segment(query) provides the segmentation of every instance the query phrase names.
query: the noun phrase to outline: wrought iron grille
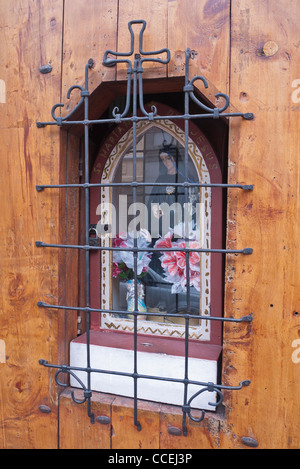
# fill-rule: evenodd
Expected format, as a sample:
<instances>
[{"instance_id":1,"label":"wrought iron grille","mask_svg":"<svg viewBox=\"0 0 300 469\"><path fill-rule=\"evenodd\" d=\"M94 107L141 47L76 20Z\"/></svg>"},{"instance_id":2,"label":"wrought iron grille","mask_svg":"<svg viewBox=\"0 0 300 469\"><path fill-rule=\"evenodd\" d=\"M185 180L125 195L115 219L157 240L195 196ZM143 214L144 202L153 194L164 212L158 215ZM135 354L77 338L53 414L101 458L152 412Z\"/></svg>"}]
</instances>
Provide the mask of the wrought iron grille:
<instances>
[{"instance_id":1,"label":"wrought iron grille","mask_svg":"<svg viewBox=\"0 0 300 469\"><path fill-rule=\"evenodd\" d=\"M184 318L185 326L185 358L184 376L180 379L138 373L137 340L137 318L139 314L137 302L137 254L144 249L137 247L136 241L131 250L134 254L135 272L135 309L129 313L133 316L134 330L134 347L133 352L134 364L132 373L91 368L90 343L90 313L116 313L129 314L124 311L107 310L91 308L90 303L90 252L94 250L122 250L122 248L95 245L90 237L90 222L89 217L90 191L91 187L123 186L128 185L132 187L134 204L137 199L137 187L141 185L156 186L156 182L142 183L136 181L136 159L137 123L142 120L155 121L155 120L184 119L185 143L185 171L187 176L189 121L199 119L213 119L239 117L250 121L254 117L252 113L225 112L229 105L229 98L225 93L219 93L214 96L225 99L224 106L211 108L198 100L194 93L194 84L196 80L201 80L207 89L207 81L202 75L189 79L189 61L195 53L187 48L185 52L185 83L183 88L184 98L184 114L180 115L164 116L158 115L155 106L151 108L152 113L145 110L143 99L143 63L148 62L157 62L161 64L168 64L170 60L170 52L167 48L148 52L143 50L143 34L147 24L143 19L128 22L131 41L130 51L125 53L108 50L104 54L103 65L107 67L115 66L120 63L126 63L128 77L125 109L121 112L117 107L113 109L111 118L89 120L89 102L88 75L94 61L90 58L85 68L85 86L74 85L69 89L67 95L68 100L74 88L81 91L81 99L75 108L65 117L56 116L57 108L64 107L62 103L55 104L52 108L51 113L53 120L49 122L37 122L37 127L42 128L50 125L63 126L84 126L84 183L72 184L36 185L37 191L54 188L80 188L85 192L85 245L51 244L36 240L36 246L43 248L67 248L85 251L86 287L86 307L71 307L67 305L54 305L39 301L37 306L45 308L82 311L86 313L86 348L87 354L86 367L78 367L50 363L42 358L39 363L45 367L57 369L55 380L58 385L68 386L60 380L60 374L67 374L75 379L83 392L82 400L76 399L72 391L72 399L79 404L87 403L87 412L93 424L96 418L92 410L91 374L98 373L117 375L132 378L134 383L134 422L138 430L142 430L138 417L138 379L177 382L182 383L184 391L182 427L184 435L187 435L187 417L196 422L200 422L204 418L205 410L201 411L201 417L194 417L192 413L192 402L200 393L213 392L218 396L217 402L208 403L217 408L223 401L223 390L238 390L250 384L249 380L241 381L237 386L231 386L209 382L189 380L189 323L192 318L226 322L252 322L252 313L240 318L234 318L194 315L190 313L190 282L187 274L187 312L181 313L175 312L177 316ZM128 120L132 123L133 137L133 182L129 183L119 182L90 184L89 167L89 128L94 124L117 124ZM235 184L208 184L189 182L187 178L184 183L177 184L184 187L186 200L189 187L220 187L224 189L232 188L247 191L253 190L253 185ZM220 249L197 249L198 252L207 252L213 255L230 253L248 255L252 253L251 247L238 250ZM196 249L188 248L147 248L146 251L184 251L186 255L187 272L189 270L189 255ZM132 27L135 23L141 25L139 36L139 53L134 54L134 32ZM72 120L73 115L82 105L84 110L83 120ZM198 114L190 114L190 99L194 101L201 110ZM188 385L196 385L200 389L188 400ZM77 377L77 372L85 372L87 377L86 385ZM167 312L166 316L175 316ZM141 112L138 116L138 105Z\"/></svg>"}]
</instances>

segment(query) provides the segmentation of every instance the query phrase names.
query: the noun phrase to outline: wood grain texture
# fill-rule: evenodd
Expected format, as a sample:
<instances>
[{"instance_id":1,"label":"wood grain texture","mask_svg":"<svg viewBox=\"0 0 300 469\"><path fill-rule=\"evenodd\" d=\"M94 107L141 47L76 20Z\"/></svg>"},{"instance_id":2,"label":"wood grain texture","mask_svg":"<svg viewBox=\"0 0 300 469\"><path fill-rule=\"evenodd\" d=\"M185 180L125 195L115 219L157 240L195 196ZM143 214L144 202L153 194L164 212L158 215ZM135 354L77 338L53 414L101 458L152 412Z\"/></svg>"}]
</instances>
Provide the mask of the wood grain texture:
<instances>
[{"instance_id":1,"label":"wood grain texture","mask_svg":"<svg viewBox=\"0 0 300 469\"><path fill-rule=\"evenodd\" d=\"M141 425L142 429L140 432L134 424L134 417L133 400L128 398L116 397L112 405L112 449L154 449L159 447L159 404L138 401L138 413L137 418Z\"/></svg>"},{"instance_id":2,"label":"wood grain texture","mask_svg":"<svg viewBox=\"0 0 300 469\"><path fill-rule=\"evenodd\" d=\"M91 403L91 409L96 419L95 424L91 424L87 411L86 404L78 405L73 402L71 396L71 388L67 388L59 397L60 425L59 448L64 449L111 449L115 451L119 449L155 450L160 449L215 449L219 448L219 430L221 418L210 413L203 422L197 423L187 420L187 438L182 433L182 409L176 406L165 405L138 400L137 418L141 426L140 432L134 424L134 414L133 399L93 392ZM105 425L99 423L99 416L109 417L110 421ZM82 392L75 389L75 398L82 399ZM194 417L199 417L201 412L193 410ZM177 434L172 434L171 428L175 429Z\"/></svg>"},{"instance_id":3,"label":"wood grain texture","mask_svg":"<svg viewBox=\"0 0 300 469\"><path fill-rule=\"evenodd\" d=\"M63 54L62 89L62 102L65 104L64 115L68 114L80 100L80 91L74 91L71 95L71 99L68 101L66 95L69 88L74 85L79 85L84 86L85 72L85 67L91 57L94 61L92 72L90 72L89 87L90 93L103 81L111 81L115 79L116 69L102 66L103 55L106 50L116 50L117 40L117 16L118 0L104 0L84 2L80 0L65 0L64 5L64 31Z\"/></svg>"},{"instance_id":4,"label":"wood grain texture","mask_svg":"<svg viewBox=\"0 0 300 469\"><path fill-rule=\"evenodd\" d=\"M132 401L93 394L93 407L97 413L111 416L111 426L90 425L85 407L73 403L67 391L60 398L60 428L59 443L61 448L244 448L242 437L256 439L259 448L299 448L299 393L300 363L292 358L295 350L292 344L300 339L299 256L299 105L293 84L299 78L299 20L297 0L260 1L256 0L189 0L89 1L89 7L79 0L16 0L12 2L0 0L0 38L2 44L0 78L5 84L5 92L1 89L0 154L2 199L0 257L1 284L0 307L0 337L1 343L0 376L0 449L57 447L58 432L57 391L53 372L41 367L37 361L42 358L54 363L67 360L69 339L76 331L75 317L36 307L37 301L77 303L78 259L69 253L62 259L58 251L35 248L35 241L56 242L63 239L74 240L78 235L78 218L72 209L80 203L77 192L44 191L37 194L35 184L63 182L65 177L76 183L80 148L78 135L60 134L57 128L36 129L35 121L49 120L52 104L64 102L67 113L79 99L76 92L68 103L66 92L73 84L83 84L85 64L91 56L96 61L89 82L91 92L104 82L111 94L106 97L101 112L115 96L123 92L124 69L105 69L101 63L105 49L126 51L129 43L128 20L146 19L145 50L154 50L169 46L172 59L168 68L159 65L150 70L155 78L182 77L184 64L183 52L187 46L198 52L191 66L191 75L204 75L209 81L208 91L198 90L213 102L215 92L229 92L233 109L256 114L253 122L233 118L230 123L228 174L230 183L254 184L254 192L228 190L227 248L253 247L252 256L227 256L225 279L225 315L237 317L253 312L253 323L224 326L223 384L236 385L243 379L251 379L251 385L238 391L225 392L225 417L209 416L199 424L188 423L188 437L169 435L169 426L181 427L181 410L144 402L137 414L143 429L139 433L134 426ZM51 74L41 75L39 68L47 64L53 65ZM50 414L39 412L40 405L49 406ZM64 226L58 222L61 215L67 218ZM110 87L118 82L117 94ZM73 278L68 278L69 267Z\"/></svg>"},{"instance_id":5,"label":"wood grain texture","mask_svg":"<svg viewBox=\"0 0 300 469\"><path fill-rule=\"evenodd\" d=\"M39 365L38 360L42 358L57 360L57 320L55 313L37 308L37 301L57 300L57 272L58 264L57 253L37 249L34 242L39 239L57 241L58 213L56 207L57 193L44 193L38 198L35 185L42 182L46 183L58 181L59 132L53 128L43 131L36 129L36 121L48 118L49 102L59 101L62 27L62 3L57 0L35 2L29 1L0 2L0 36L3 46L1 54L1 78L6 82L6 103L1 105L1 179L2 205L0 253L1 273L1 295L0 336L6 346L6 362L0 365L0 448L32 448L55 447L57 439L57 421L56 392L52 383L52 376ZM50 62L53 68L52 74L41 75L39 68ZM52 412L44 415L38 409L41 404L49 406Z\"/></svg>"},{"instance_id":6,"label":"wood grain texture","mask_svg":"<svg viewBox=\"0 0 300 469\"><path fill-rule=\"evenodd\" d=\"M160 449L183 449L187 450L192 449L219 449L219 435L220 419L212 413L207 413L205 419L201 422L194 422L187 417L187 436L184 436L182 430L182 409L166 405L162 405L160 415ZM201 411L192 410L193 418L201 418ZM170 429L172 426L179 430L182 434L174 435Z\"/></svg>"},{"instance_id":7,"label":"wood grain texture","mask_svg":"<svg viewBox=\"0 0 300 469\"><path fill-rule=\"evenodd\" d=\"M59 447L61 449L111 449L111 407L114 397L107 395L94 393L92 400L92 412L94 412L96 417L103 416L110 420L110 423L102 424L96 419L93 425L87 415L86 404L78 405L72 400L71 391L68 387L60 396L59 401L60 416ZM78 390L73 390L76 399L82 400L82 392Z\"/></svg>"},{"instance_id":8,"label":"wood grain texture","mask_svg":"<svg viewBox=\"0 0 300 469\"><path fill-rule=\"evenodd\" d=\"M250 387L227 395L227 430L222 433L222 446L241 447L241 437L250 436L257 440L260 448L296 448L299 444L299 395L297 391L300 375L300 366L292 361L292 341L300 337L299 308L299 196L299 118L299 107L292 102L292 82L299 75L298 5L297 1L261 2L240 0L232 3L231 72L231 101L241 110L255 113L255 119L251 122L232 122L230 128L229 153L229 182L245 182L255 184L252 194L229 194L228 207L228 247L254 247L253 255L246 258L234 257L227 259L226 314L236 316L253 312L254 320L252 326L233 328L225 326L224 380L231 384L248 377L252 382ZM278 51L273 55L264 55L264 45L269 41L274 41L278 46Z\"/></svg>"},{"instance_id":9,"label":"wood grain texture","mask_svg":"<svg viewBox=\"0 0 300 469\"><path fill-rule=\"evenodd\" d=\"M174 0L168 3L168 46L172 52L172 56L170 64L168 68L168 75L173 76L184 75L185 71L185 51L187 47L195 52L195 58L191 61L190 70L190 79L197 75L202 75L208 80L218 89L225 93L228 92L229 53L230 21L230 0L209 0L205 1L193 0ZM200 85L200 91L204 91Z\"/></svg>"}]
</instances>

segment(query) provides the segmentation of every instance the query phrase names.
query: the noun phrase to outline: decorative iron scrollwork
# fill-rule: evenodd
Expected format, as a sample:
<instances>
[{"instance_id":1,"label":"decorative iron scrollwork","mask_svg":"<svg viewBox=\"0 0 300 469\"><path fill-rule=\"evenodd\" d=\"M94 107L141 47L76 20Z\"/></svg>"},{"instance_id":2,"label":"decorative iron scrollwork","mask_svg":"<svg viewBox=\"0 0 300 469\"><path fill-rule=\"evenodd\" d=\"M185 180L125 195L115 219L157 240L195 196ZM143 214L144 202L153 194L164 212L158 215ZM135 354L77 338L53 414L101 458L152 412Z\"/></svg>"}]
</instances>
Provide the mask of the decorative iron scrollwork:
<instances>
[{"instance_id":1,"label":"decorative iron scrollwork","mask_svg":"<svg viewBox=\"0 0 300 469\"><path fill-rule=\"evenodd\" d=\"M43 366L57 369L55 380L59 386L67 386L60 379L60 374L66 374L74 378L83 392L83 399L76 398L74 392L71 393L73 401L78 404L87 403L89 417L94 424L96 418L91 410L92 391L91 386L91 373L109 373L131 377L134 381L134 419L137 429L141 431L141 425L137 418L137 385L138 379L171 380L162 376L154 376L142 375L137 372L137 317L140 313L136 310L131 313L134 318L134 372L130 374L97 369L92 369L90 363L90 314L94 311L103 312L103 310L90 308L89 262L89 250L117 250L118 248L103 247L92 241L89 219L89 191L91 187L113 186L113 184L89 184L89 126L95 124L119 123L125 121L133 122L133 141L136 142L136 121L143 120L185 119L185 134L188 135L188 123L190 119L233 117L241 117L247 120L253 119L253 114L235 112L230 114L225 112L230 103L227 95L223 93L218 93L214 96L225 100L224 106L211 108L199 100L194 93L194 83L200 80L206 89L209 85L204 77L198 75L189 80L189 60L193 57L194 51L186 48L185 84L183 90L185 97L185 109L183 115L169 116L158 116L157 109L153 106L150 113L145 110L143 99L143 64L151 62L166 65L170 62L170 51L166 48L154 51L143 51L143 36L147 23L143 20L136 20L128 22L128 27L131 39L129 52L116 52L109 50L104 53L103 66L110 67L126 62L128 75L125 107L122 113L116 106L113 110L111 118L96 120L89 120L88 109L89 92L88 87L88 74L93 65L93 59L89 60L85 68L85 87L78 85L71 86L67 93L67 99L70 99L72 92L76 89L80 91L81 95L80 101L70 113L63 118L56 115L57 109L65 106L61 103L56 104L51 108L52 122L36 122L39 129L48 125L83 125L85 130L84 135L84 150L85 158L84 183L78 184L36 185L37 192L47 188L79 187L85 191L85 245L69 245L51 244L40 241L35 242L37 247L50 247L78 249L86 250L86 307L71 307L67 305L52 305L39 301L38 306L44 308L85 311L87 327L87 366L82 368L50 364L45 360L38 361ZM192 412L192 404L195 398L205 392L216 393L218 400L210 405L217 407L221 405L223 401L222 389L233 390L238 390L250 384L250 381L243 381L237 386L226 386L210 382L206 383L191 381L186 377L182 379L173 379L174 382L180 382L184 386L183 421L183 433L187 435L186 419L187 415L193 422L199 422L203 420L206 411L201 410L201 417L195 417ZM229 322L252 322L252 314L238 318L232 318L205 316L206 320ZM200 250L204 252L228 254L233 253L244 255L252 254L252 247L238 250L214 249ZM235 188L247 191L253 190L253 185L235 184L207 184L211 187ZM134 53L134 37L133 25L141 25L139 36L139 52L131 59ZM189 102L190 98L204 112L194 115L189 113ZM84 119L72 121L71 118L80 107L84 107ZM187 389L190 384L199 386L199 390L187 400ZM190 314L177 314L186 320L187 332L184 339L188 342L188 332L189 322L194 316ZM77 376L76 372L84 372L87 377L87 385ZM137 114L137 107L138 93L141 116ZM194 184L184 182L183 186L187 187ZM137 183L132 183L135 195ZM127 116L133 103L132 115ZM134 246L131 251L136 252L140 251ZM119 312L105 309L106 312ZM188 354L184 359L188 362ZM197 184L200 188L204 184ZM165 58L158 57L164 54ZM191 248L184 251L192 251Z\"/></svg>"},{"instance_id":2,"label":"decorative iron scrollwork","mask_svg":"<svg viewBox=\"0 0 300 469\"><path fill-rule=\"evenodd\" d=\"M218 396L219 399L215 402L208 402L209 406L217 407L221 405L223 401L224 397L221 389L238 390L245 386L250 386L250 380L245 380L241 382L240 381L239 386L233 387L218 385L212 382L208 382L207 385L198 391L193 395L190 398L185 405L181 406L184 414L183 421L183 432L185 436L187 433L186 425L185 414L187 414L189 418L193 421L197 423L201 422L205 416L205 411L201 410L201 417L194 417L192 414L192 401L201 394L205 392L215 392Z\"/></svg>"}]
</instances>

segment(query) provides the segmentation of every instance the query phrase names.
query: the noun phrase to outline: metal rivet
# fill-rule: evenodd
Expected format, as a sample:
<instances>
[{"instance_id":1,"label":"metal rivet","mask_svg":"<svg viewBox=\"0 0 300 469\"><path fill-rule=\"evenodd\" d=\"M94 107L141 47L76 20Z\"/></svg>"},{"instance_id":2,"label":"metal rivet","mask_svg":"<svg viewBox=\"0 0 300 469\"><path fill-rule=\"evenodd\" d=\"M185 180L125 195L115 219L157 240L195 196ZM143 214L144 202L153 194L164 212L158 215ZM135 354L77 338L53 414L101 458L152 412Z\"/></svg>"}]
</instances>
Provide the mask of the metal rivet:
<instances>
[{"instance_id":1,"label":"metal rivet","mask_svg":"<svg viewBox=\"0 0 300 469\"><path fill-rule=\"evenodd\" d=\"M254 439L250 437L242 437L242 439L241 440L243 444L249 447L256 447L258 446L258 442Z\"/></svg>"},{"instance_id":2,"label":"metal rivet","mask_svg":"<svg viewBox=\"0 0 300 469\"><path fill-rule=\"evenodd\" d=\"M39 411L43 413L50 413L51 411L50 407L49 407L45 405L40 405L39 407Z\"/></svg>"},{"instance_id":3,"label":"metal rivet","mask_svg":"<svg viewBox=\"0 0 300 469\"><path fill-rule=\"evenodd\" d=\"M169 426L168 428L168 432L170 435L177 436L181 436L182 432L181 433L181 429L178 428L173 426Z\"/></svg>"},{"instance_id":4,"label":"metal rivet","mask_svg":"<svg viewBox=\"0 0 300 469\"><path fill-rule=\"evenodd\" d=\"M40 67L40 71L42 74L46 74L51 72L52 70L52 66L49 64L45 65Z\"/></svg>"},{"instance_id":5,"label":"metal rivet","mask_svg":"<svg viewBox=\"0 0 300 469\"><path fill-rule=\"evenodd\" d=\"M102 424L105 425L109 424L111 421L112 420L108 417L103 415L104 416L100 416L96 417L96 420L97 422Z\"/></svg>"}]
</instances>

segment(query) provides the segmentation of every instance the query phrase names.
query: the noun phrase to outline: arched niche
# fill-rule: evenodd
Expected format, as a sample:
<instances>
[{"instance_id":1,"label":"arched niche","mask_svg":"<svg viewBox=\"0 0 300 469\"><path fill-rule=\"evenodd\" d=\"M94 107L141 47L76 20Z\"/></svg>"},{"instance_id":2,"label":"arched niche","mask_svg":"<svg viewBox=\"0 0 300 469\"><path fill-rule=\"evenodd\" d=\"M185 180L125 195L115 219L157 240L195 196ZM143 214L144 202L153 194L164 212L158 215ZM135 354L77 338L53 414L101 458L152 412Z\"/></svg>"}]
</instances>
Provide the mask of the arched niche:
<instances>
[{"instance_id":1,"label":"arched niche","mask_svg":"<svg viewBox=\"0 0 300 469\"><path fill-rule=\"evenodd\" d=\"M121 160L132 145L132 125L131 121L125 121L115 127L100 147L91 172L91 183L109 183L113 181ZM194 165L199 182L205 184L222 182L222 173L217 156L211 144L205 135L194 122L189 122L188 149L189 156ZM220 256L212 256L205 252L201 256L201 269L202 275L201 286L200 315L210 315L212 310L215 316L222 313L222 268ZM111 262L111 254L107 251L91 253L91 307L106 309L112 309ZM206 202L205 217L206 229L208 233L205 238L205 248L219 248L222 244L222 216L223 206L221 189L199 188L204 205ZM171 117L167 120L141 121L137 127L137 135L138 139L152 129L159 129L171 136L184 147L184 122L176 117L177 113L172 107L156 102L149 104L145 109L151 110L151 105L155 105L159 115ZM96 225L99 221L99 205L104 201L111 200L111 188L107 187L91 189L90 212L90 222ZM92 329L97 330L104 328L127 331L132 329L129 320L116 318L112 321L106 321L110 315L103 315L95 314L92 318ZM196 328L192 333L195 339L214 343L216 339L220 339L220 331L218 326L210 327L211 321L201 321L201 327ZM153 333L153 324L140 321L140 333ZM180 337L177 328L170 332ZM101 243L109 242L102 239Z\"/></svg>"}]
</instances>

